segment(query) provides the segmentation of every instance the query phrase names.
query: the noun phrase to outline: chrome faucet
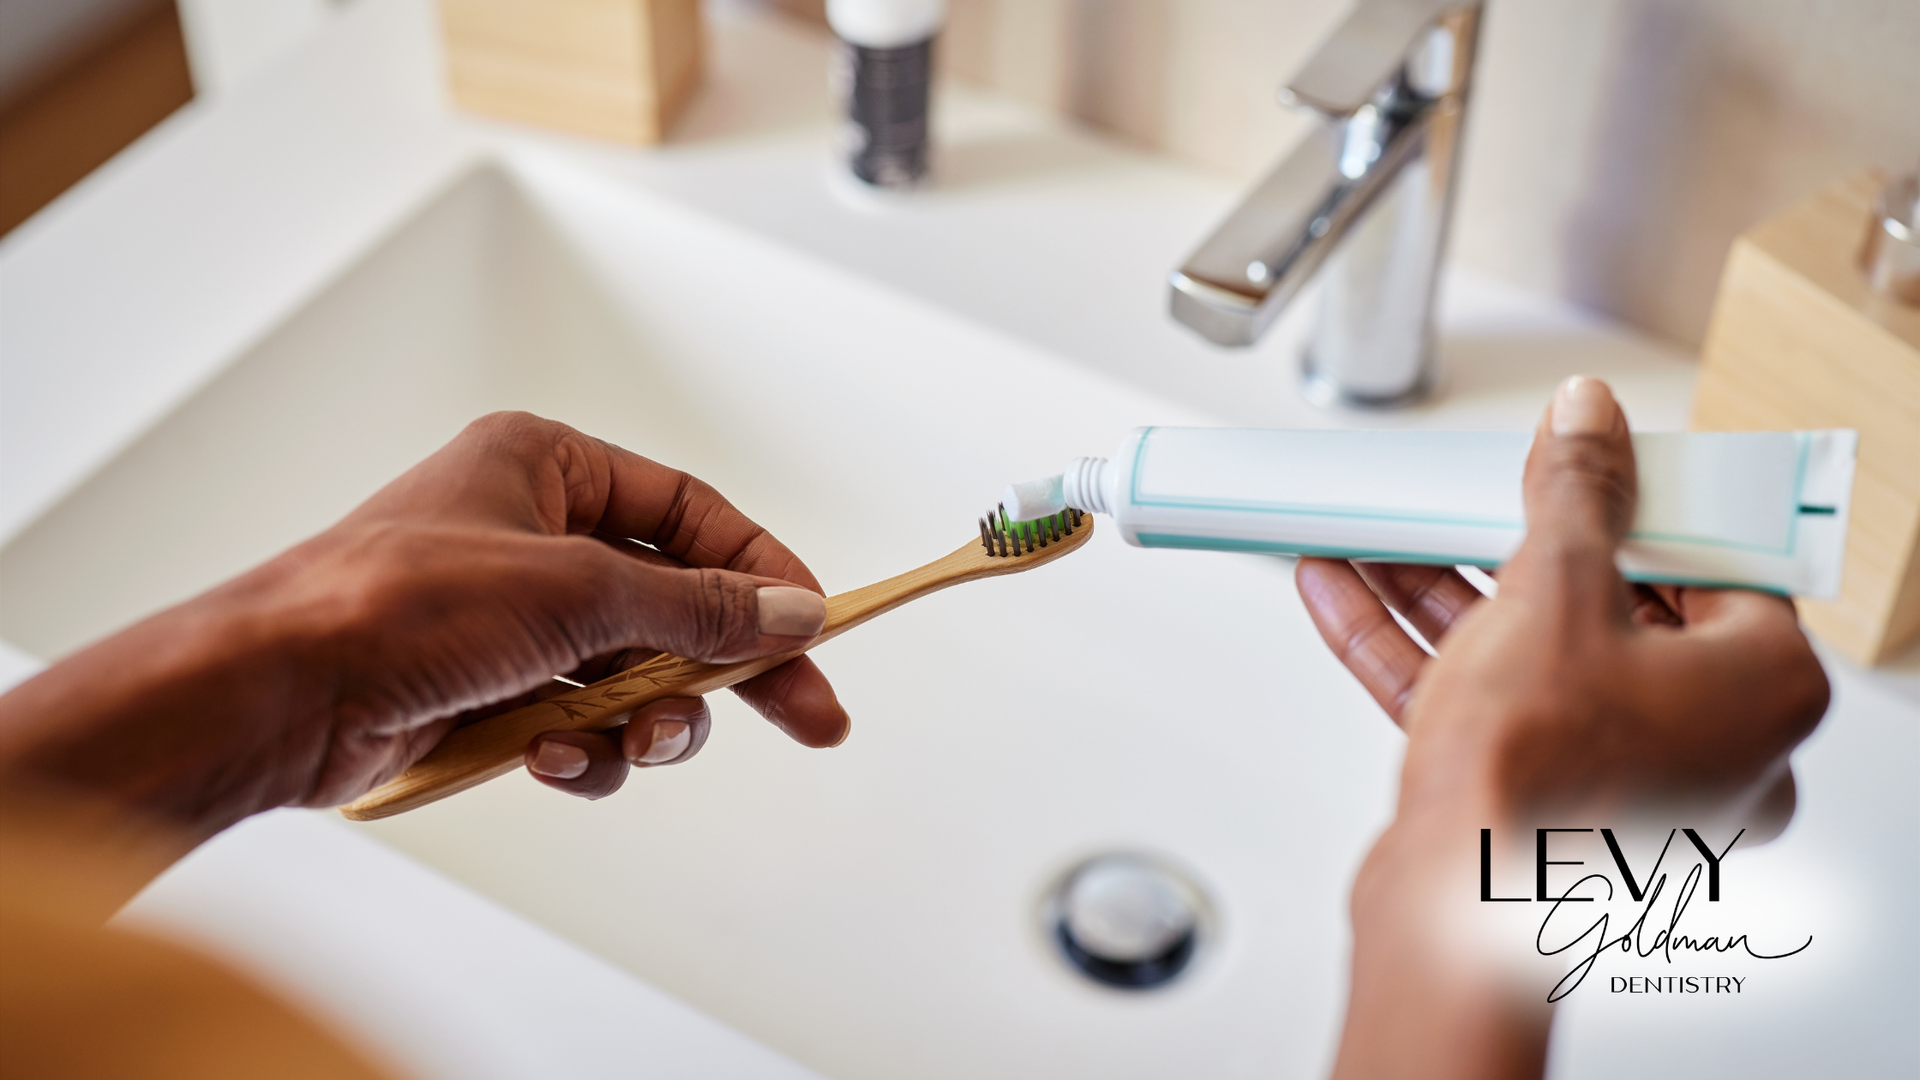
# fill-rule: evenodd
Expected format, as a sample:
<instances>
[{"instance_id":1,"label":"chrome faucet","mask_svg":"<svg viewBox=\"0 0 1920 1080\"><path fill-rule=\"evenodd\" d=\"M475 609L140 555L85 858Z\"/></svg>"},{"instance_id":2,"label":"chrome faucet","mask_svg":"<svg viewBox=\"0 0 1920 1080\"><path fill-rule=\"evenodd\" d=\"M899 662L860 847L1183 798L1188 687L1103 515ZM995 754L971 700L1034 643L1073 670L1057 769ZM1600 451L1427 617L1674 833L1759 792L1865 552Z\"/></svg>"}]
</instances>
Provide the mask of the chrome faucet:
<instances>
[{"instance_id":1,"label":"chrome faucet","mask_svg":"<svg viewBox=\"0 0 1920 1080\"><path fill-rule=\"evenodd\" d=\"M1211 341L1228 346L1251 346L1316 272L1325 269L1319 318L1302 362L1308 397L1323 404L1391 406L1419 399L1433 386L1435 284L1448 228L1482 5L1478 0L1362 0L1280 93L1282 102L1318 112L1328 123L1301 142L1241 203L1170 278L1172 315Z\"/></svg>"}]
</instances>

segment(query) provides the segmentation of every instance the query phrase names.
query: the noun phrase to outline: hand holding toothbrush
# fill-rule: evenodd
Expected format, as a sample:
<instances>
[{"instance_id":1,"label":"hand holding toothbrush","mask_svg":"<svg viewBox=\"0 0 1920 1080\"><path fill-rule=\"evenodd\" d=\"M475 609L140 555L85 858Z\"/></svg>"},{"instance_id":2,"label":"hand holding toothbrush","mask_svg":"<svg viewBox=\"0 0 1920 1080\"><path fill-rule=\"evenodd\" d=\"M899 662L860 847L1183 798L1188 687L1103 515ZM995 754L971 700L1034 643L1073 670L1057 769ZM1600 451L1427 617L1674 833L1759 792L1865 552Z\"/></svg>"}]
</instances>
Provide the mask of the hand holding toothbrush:
<instances>
[{"instance_id":1,"label":"hand holding toothbrush","mask_svg":"<svg viewBox=\"0 0 1920 1080\"><path fill-rule=\"evenodd\" d=\"M701 481L551 421L503 412L483 418L326 531L234 580L72 655L0 698L0 780L76 795L199 841L250 814L281 805L330 806L357 797L415 761L456 726L569 689L554 673L587 683L664 651L713 662L777 655L805 645L822 627L826 611L817 581L794 554ZM644 706L621 730L544 734L526 750L529 771L555 789L592 798L618 789L632 765L671 765L699 752L709 717L699 698L669 698ZM845 738L849 722L820 669L801 656L735 687L748 703L805 746L833 746Z\"/></svg>"}]
</instances>

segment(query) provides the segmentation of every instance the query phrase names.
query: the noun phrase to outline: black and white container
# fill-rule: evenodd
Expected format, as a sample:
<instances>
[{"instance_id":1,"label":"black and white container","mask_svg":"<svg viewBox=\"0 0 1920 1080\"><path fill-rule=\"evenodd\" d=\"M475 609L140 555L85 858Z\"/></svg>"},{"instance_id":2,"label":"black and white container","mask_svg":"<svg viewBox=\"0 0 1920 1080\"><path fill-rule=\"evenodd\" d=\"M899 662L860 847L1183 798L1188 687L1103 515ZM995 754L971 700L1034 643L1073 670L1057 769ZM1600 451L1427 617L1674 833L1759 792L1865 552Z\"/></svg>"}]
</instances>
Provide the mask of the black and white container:
<instances>
[{"instance_id":1,"label":"black and white container","mask_svg":"<svg viewBox=\"0 0 1920 1080\"><path fill-rule=\"evenodd\" d=\"M845 114L842 152L852 176L872 187L891 190L908 189L920 184L928 172L929 118L933 42L946 17L946 0L827 0L828 21L842 43L834 80Z\"/></svg>"}]
</instances>

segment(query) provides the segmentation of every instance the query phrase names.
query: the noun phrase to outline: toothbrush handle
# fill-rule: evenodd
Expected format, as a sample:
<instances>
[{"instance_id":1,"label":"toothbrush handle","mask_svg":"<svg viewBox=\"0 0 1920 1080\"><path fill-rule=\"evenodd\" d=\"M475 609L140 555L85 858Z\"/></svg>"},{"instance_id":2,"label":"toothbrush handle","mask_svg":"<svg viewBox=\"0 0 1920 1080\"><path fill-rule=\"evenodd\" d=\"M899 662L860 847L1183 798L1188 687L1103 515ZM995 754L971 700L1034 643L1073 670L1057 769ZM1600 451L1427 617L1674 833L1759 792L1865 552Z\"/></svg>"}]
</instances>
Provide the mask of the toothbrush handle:
<instances>
[{"instance_id":1,"label":"toothbrush handle","mask_svg":"<svg viewBox=\"0 0 1920 1080\"><path fill-rule=\"evenodd\" d=\"M803 650L728 664L709 664L664 653L616 676L453 730L435 747L396 778L339 809L351 820L375 820L412 810L511 772L521 765L525 749L534 737L549 731L597 731L619 726L639 707L661 698L698 696L742 682L800 654ZM824 632L815 644L831 635Z\"/></svg>"},{"instance_id":2,"label":"toothbrush handle","mask_svg":"<svg viewBox=\"0 0 1920 1080\"><path fill-rule=\"evenodd\" d=\"M728 687L766 671L900 605L946 587L979 578L1017 572L1049 562L1082 545L1093 531L1089 526L1037 553L1011 558L990 558L973 542L932 563L886 580L828 598L826 624L805 649L728 664L710 664L664 653L610 678L456 729L399 776L339 809L348 819L364 821L394 816L471 788L520 767L526 747L535 736L551 731L604 730L625 722L635 709L660 698L698 696Z\"/></svg>"}]
</instances>

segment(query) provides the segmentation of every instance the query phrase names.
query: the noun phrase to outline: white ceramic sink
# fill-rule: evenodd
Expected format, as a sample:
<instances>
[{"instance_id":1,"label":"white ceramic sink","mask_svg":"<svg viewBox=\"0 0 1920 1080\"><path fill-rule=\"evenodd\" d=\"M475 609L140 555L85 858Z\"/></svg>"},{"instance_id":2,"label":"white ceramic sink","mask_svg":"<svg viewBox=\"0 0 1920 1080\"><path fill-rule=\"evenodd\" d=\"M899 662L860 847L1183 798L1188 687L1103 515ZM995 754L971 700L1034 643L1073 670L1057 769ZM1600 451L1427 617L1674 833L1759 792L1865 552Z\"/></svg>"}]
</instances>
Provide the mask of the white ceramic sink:
<instances>
[{"instance_id":1,"label":"white ceramic sink","mask_svg":"<svg viewBox=\"0 0 1920 1080\"><path fill-rule=\"evenodd\" d=\"M818 188L820 131L697 143L638 158L468 132L416 102L416 115L352 96L373 82L365 56L342 47L330 62L187 133L154 175L231 179L231 188L123 184L0 259L11 363L13 425L0 484L0 639L47 658L241 570L324 526L485 411L519 407L554 417L705 477L791 545L835 592L920 564L964 542L999 486L1114 447L1135 424L1201 422L1525 427L1558 377L1579 369L1610 377L1640 427L1680 426L1691 376L1685 363L1578 317L1455 280L1441 348L1452 374L1436 406L1388 417L1325 415L1300 404L1278 356L1301 325L1289 319L1254 357L1221 357L1168 326L1157 306L1167 244L1201 233L1212 187L1082 139L1082 171L944 192L884 214L847 209ZM801 750L723 694L709 746L691 765L637 774L610 800L578 803L516 775L407 816L360 827L836 1080L971 1077L1313 1077L1329 1062L1344 989L1345 893L1362 851L1387 814L1401 739L1316 640L1280 559L1129 549L1107 533L1058 565L929 597L818 650L856 724L848 744L829 752ZM1915 931L1901 906L1857 899L1911 894L1916 864L1886 852L1920 823L1905 788L1916 744L1909 687L1836 667L1836 713L1799 758L1803 810L1788 838L1738 864L1758 882L1824 882L1815 974L1747 1006L1652 1013L1600 995L1569 1002L1556 1041L1555 1076L1892 1074L1914 1059L1895 1019L1911 1013ZM1139 995L1096 988L1061 965L1038 926L1043 890L1079 858L1108 850L1146 851L1180 866L1209 894L1217 929L1186 978ZM369 234L420 177L463 155L482 158L361 259L345 260L347 215ZM350 30L390 18L430 42L423 6L361 0L341 20ZM121 260L113 245L144 228L156 236ZM85 294L108 318L54 309ZM715 60L725 90L731 45L722 33ZM299 275L345 264L317 291ZM198 238L195 256L170 264L180 237ZM99 403L129 385L109 425ZM950 150L964 155L968 128L952 124Z\"/></svg>"},{"instance_id":2,"label":"white ceramic sink","mask_svg":"<svg viewBox=\"0 0 1920 1080\"><path fill-rule=\"evenodd\" d=\"M1387 806L1398 738L1318 648L1280 560L1141 552L1103 535L1055 567L940 594L819 650L856 722L851 740L835 752L804 751L723 696L712 742L691 766L639 774L613 799L575 803L518 775L370 830L823 1072L836 1077L1214 1074L1310 1075L1327 1056L1338 1010L1345 883ZM707 478L801 553L833 592L908 568L963 543L1001 484L1113 446L1131 425L1195 418L982 329L576 169L537 162L470 173L372 255L0 551L0 636L48 657L244 568L323 526L482 412L515 406L557 418ZM1090 986L1061 967L1038 931L1037 909L1049 880L1079 857L1114 848L1156 852L1188 868L1219 911L1219 932L1185 980L1164 992L1132 996Z\"/></svg>"}]
</instances>

